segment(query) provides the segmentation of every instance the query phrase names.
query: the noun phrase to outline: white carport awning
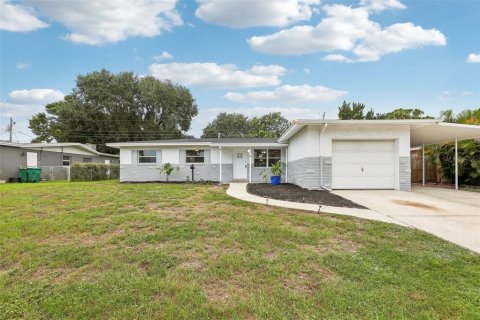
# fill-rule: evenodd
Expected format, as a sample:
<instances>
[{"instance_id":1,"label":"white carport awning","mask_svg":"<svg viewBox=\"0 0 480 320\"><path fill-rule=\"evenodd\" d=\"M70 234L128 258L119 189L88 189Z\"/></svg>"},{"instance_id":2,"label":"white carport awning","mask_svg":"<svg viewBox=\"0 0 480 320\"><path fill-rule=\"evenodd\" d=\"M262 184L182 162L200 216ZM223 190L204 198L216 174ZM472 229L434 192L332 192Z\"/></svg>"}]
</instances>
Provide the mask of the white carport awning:
<instances>
[{"instance_id":1,"label":"white carport awning","mask_svg":"<svg viewBox=\"0 0 480 320\"><path fill-rule=\"evenodd\" d=\"M480 125L470 125L438 122L436 123L431 123L419 125L413 125L411 128L411 147L418 147L424 144L431 144L452 142L456 140L476 139L480 139Z\"/></svg>"}]
</instances>

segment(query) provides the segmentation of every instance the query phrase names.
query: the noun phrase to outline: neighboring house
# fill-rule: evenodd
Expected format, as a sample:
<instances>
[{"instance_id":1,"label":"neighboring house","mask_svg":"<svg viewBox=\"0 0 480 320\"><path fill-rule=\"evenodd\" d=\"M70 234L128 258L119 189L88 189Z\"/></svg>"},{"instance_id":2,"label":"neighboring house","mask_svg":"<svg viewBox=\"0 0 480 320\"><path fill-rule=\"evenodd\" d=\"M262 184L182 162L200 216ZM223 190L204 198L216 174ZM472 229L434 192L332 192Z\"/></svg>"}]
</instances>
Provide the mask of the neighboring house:
<instances>
[{"instance_id":1,"label":"neighboring house","mask_svg":"<svg viewBox=\"0 0 480 320\"><path fill-rule=\"evenodd\" d=\"M77 143L16 143L0 141L0 180L8 180L12 178L18 178L19 172L19 168L34 167L42 167L42 178L49 178L55 170L60 172L66 172L60 168L65 168L75 163L108 163L110 164L119 163L119 155L106 154L96 151L94 145L90 145ZM67 176L63 174L65 180ZM60 173L56 176L61 176Z\"/></svg>"},{"instance_id":2,"label":"neighboring house","mask_svg":"<svg viewBox=\"0 0 480 320\"><path fill-rule=\"evenodd\" d=\"M290 128L278 139L187 139L116 143L106 145L120 149L120 182L136 182L165 180L158 169L167 162L178 168L170 177L170 181L188 181L191 176L190 165L195 166L195 179L225 182L238 181L259 182L263 181L260 173L268 169L274 163L281 160L287 164L285 170L283 180L310 189L391 189L410 191L411 185L410 148L424 144L438 143L459 139L480 138L480 126L464 125L444 123L438 120L296 120Z\"/></svg>"}]
</instances>

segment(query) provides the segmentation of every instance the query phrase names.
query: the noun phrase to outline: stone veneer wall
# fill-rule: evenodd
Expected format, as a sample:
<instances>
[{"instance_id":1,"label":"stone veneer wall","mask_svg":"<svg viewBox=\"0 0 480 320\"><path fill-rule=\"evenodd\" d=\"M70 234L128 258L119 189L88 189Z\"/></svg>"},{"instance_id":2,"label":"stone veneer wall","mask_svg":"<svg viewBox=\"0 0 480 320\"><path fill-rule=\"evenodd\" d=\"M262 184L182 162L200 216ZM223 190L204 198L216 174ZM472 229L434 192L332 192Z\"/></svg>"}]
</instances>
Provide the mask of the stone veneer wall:
<instances>
[{"instance_id":1,"label":"stone veneer wall","mask_svg":"<svg viewBox=\"0 0 480 320\"><path fill-rule=\"evenodd\" d=\"M293 161L288 162L288 181L301 187L312 190L316 190L324 188L331 189L332 183L332 162L331 157L309 157ZM323 186L322 183L322 167L323 165Z\"/></svg>"},{"instance_id":2,"label":"stone veneer wall","mask_svg":"<svg viewBox=\"0 0 480 320\"><path fill-rule=\"evenodd\" d=\"M409 155L408 157L399 157L399 189L402 191L411 191L411 163Z\"/></svg>"},{"instance_id":3,"label":"stone veneer wall","mask_svg":"<svg viewBox=\"0 0 480 320\"><path fill-rule=\"evenodd\" d=\"M140 165L130 164L128 165L121 165L120 182L143 182L166 181L165 175L159 172L160 165ZM207 181L219 181L219 164L194 164L195 168L195 180L198 181L202 180ZM178 165L172 164L177 169L172 173L169 178L170 181L191 181L191 173L190 164L182 164ZM222 164L222 182L228 182L232 181L233 175L233 164Z\"/></svg>"}]
</instances>

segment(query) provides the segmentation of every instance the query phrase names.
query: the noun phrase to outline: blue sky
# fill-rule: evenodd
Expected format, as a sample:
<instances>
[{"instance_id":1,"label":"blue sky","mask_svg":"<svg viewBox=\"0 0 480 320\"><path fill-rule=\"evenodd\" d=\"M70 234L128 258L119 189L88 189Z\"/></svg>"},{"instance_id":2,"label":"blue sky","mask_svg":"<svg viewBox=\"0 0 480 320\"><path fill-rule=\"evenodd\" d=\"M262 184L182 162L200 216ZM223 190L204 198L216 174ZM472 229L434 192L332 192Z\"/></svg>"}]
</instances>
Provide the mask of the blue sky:
<instances>
[{"instance_id":1,"label":"blue sky","mask_svg":"<svg viewBox=\"0 0 480 320\"><path fill-rule=\"evenodd\" d=\"M194 119L191 132L198 136L203 128L219 111L240 112L253 116L278 110L290 119L320 117L325 111L327 118L335 118L342 100L363 102L377 112L386 112L398 107L417 107L436 117L442 109L461 110L480 106L480 1L409 1L387 0L333 1L306 0L260 1L156 1L150 0L126 1L22 1L0 0L0 139L7 139L5 129L10 115L16 122L16 139L27 142L32 135L28 128L28 117L42 110L45 104L59 99L71 92L77 75L105 68L115 72L132 71L141 75L152 74L160 79L169 78L190 88L199 106L199 116Z\"/></svg>"}]
</instances>

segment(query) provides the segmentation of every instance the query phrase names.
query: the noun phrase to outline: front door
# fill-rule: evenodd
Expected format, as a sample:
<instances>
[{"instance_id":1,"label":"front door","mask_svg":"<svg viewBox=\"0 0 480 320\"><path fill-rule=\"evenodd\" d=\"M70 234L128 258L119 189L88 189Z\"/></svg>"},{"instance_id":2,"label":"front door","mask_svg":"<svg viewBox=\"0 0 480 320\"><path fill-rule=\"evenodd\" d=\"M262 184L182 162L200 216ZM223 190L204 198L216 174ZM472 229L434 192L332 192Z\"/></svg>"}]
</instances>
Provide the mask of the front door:
<instances>
[{"instance_id":1,"label":"front door","mask_svg":"<svg viewBox=\"0 0 480 320\"><path fill-rule=\"evenodd\" d=\"M234 149L233 152L233 179L236 180L247 180L247 172L248 158L248 154L247 150L241 149Z\"/></svg>"}]
</instances>

